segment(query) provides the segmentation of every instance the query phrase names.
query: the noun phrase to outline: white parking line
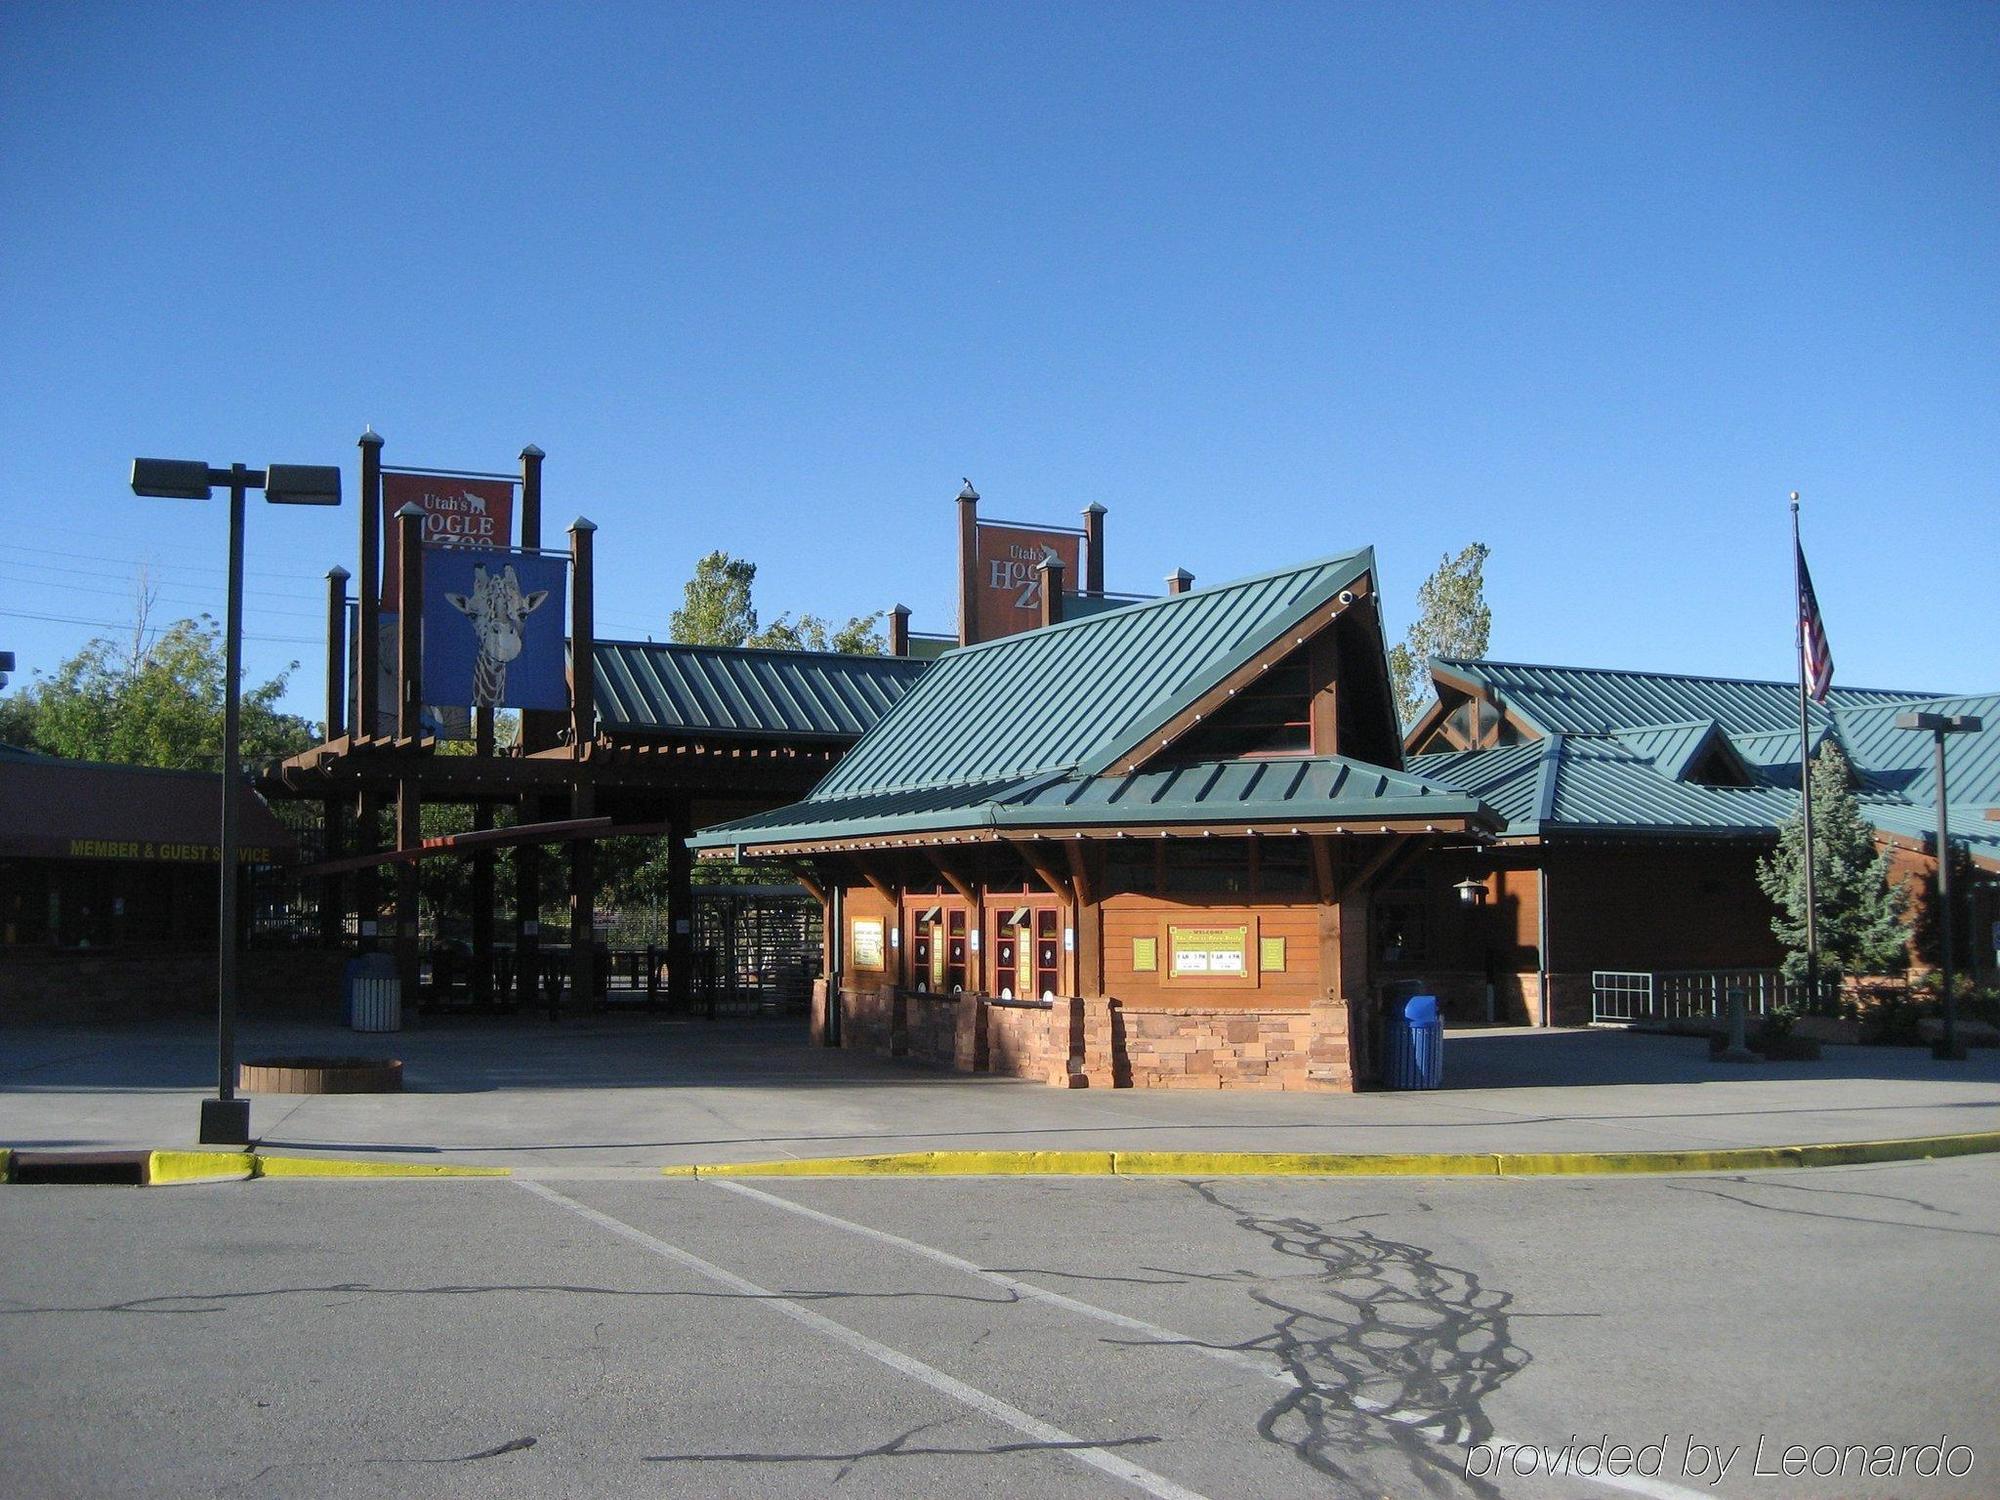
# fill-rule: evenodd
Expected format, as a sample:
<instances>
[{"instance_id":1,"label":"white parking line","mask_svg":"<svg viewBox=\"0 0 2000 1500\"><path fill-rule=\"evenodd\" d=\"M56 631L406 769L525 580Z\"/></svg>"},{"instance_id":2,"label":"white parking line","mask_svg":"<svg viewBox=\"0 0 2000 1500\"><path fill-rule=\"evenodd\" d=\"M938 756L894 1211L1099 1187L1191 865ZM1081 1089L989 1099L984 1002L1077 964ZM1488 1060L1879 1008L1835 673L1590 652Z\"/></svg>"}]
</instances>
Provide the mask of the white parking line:
<instances>
[{"instance_id":1,"label":"white parking line","mask_svg":"<svg viewBox=\"0 0 2000 1500\"><path fill-rule=\"evenodd\" d=\"M631 1225L567 1197L538 1181L515 1179L515 1185L589 1221L661 1257L743 1295L755 1297L778 1312L1033 1439L1162 1500L1207 1500L1202 1495L1043 1421L997 1397L969 1385L921 1361L878 1342L780 1294L760 1286Z\"/></svg>"},{"instance_id":2,"label":"white parking line","mask_svg":"<svg viewBox=\"0 0 2000 1500\"><path fill-rule=\"evenodd\" d=\"M981 1266L956 1255L892 1233L841 1218L730 1179L705 1178L700 1181L842 1231L873 1240L977 1278L1021 1296L1140 1334L1163 1346L1183 1347L1268 1379L1296 1387L1301 1383L1278 1359L1231 1347L1206 1343L1166 1327L1106 1309ZM1610 1488L1654 1500L1712 1500L1714 1491L1699 1491L1647 1476L1599 1474L1555 1477L1588 1479ZM1396 1410L1358 1394L1345 1397L1352 1407L1419 1432L1438 1435L1439 1419L1433 1414ZM1490 1447L1514 1444L1496 1433L1485 1440Z\"/></svg>"}]
</instances>

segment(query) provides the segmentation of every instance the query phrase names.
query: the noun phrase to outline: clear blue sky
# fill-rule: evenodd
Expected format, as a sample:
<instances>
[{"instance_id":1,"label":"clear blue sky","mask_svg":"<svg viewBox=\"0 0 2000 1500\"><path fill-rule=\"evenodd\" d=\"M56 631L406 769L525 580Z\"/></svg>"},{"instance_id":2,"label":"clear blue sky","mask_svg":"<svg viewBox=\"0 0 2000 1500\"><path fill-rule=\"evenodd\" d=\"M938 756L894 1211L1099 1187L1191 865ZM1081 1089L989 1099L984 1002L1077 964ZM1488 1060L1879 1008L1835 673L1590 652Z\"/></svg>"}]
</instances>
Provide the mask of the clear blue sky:
<instances>
[{"instance_id":1,"label":"clear blue sky","mask_svg":"<svg viewBox=\"0 0 2000 1500\"><path fill-rule=\"evenodd\" d=\"M546 448L550 522L598 521L603 633L660 634L697 555L721 547L758 563L761 608L843 616L907 602L919 628L952 628L953 493L971 475L993 515L1069 521L1092 500L1110 507L1110 586L1150 592L1177 565L1210 582L1372 542L1397 632L1440 553L1487 540L1495 657L1781 677L1792 669L1787 490L1806 494L1806 542L1844 683L2000 689L2000 8L1987 4L756 6L77 5L16 2L0 16L0 644L46 668L95 632L22 614L125 620L133 565L150 561L175 612L220 608L224 506L134 500L123 484L131 455L343 463L366 422L387 435L389 462L510 470L526 441ZM254 509L249 632L257 676L302 658L294 706L315 711L322 572L355 561L353 504L336 513Z\"/></svg>"}]
</instances>

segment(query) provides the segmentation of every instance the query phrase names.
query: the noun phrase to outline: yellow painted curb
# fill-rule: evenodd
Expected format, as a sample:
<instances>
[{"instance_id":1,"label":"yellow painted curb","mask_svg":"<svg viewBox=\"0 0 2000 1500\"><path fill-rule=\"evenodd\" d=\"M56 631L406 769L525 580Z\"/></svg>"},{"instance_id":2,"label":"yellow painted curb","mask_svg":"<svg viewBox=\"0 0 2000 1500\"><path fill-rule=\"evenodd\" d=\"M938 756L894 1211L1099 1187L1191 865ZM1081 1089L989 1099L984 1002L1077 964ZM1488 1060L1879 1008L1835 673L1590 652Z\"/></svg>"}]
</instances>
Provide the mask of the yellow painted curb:
<instances>
[{"instance_id":1,"label":"yellow painted curb","mask_svg":"<svg viewBox=\"0 0 2000 1500\"><path fill-rule=\"evenodd\" d=\"M664 1175L725 1176L1028 1175L1109 1175L1114 1173L1114 1153L1107 1151L933 1151L857 1157L789 1159L776 1161L664 1167Z\"/></svg>"},{"instance_id":2,"label":"yellow painted curb","mask_svg":"<svg viewBox=\"0 0 2000 1500\"><path fill-rule=\"evenodd\" d=\"M799 1177L919 1175L1110 1175L1196 1177L1263 1176L1453 1176L1520 1177L1580 1175L1630 1175L1765 1170L1890 1162L2000 1152L2000 1131L1860 1142L1642 1152L1465 1153L1292 1153L1141 1151L935 1151L884 1155L665 1166L661 1174L674 1177L743 1176Z\"/></svg>"},{"instance_id":3,"label":"yellow painted curb","mask_svg":"<svg viewBox=\"0 0 2000 1500\"><path fill-rule=\"evenodd\" d=\"M327 1178L376 1178L509 1177L512 1170L507 1167L372 1161L325 1158L272 1157L259 1155L256 1159L258 1177Z\"/></svg>"},{"instance_id":4,"label":"yellow painted curb","mask_svg":"<svg viewBox=\"0 0 2000 1500\"><path fill-rule=\"evenodd\" d=\"M256 1174L256 1158L247 1152L156 1150L148 1153L147 1186L158 1186L247 1180Z\"/></svg>"},{"instance_id":5,"label":"yellow painted curb","mask_svg":"<svg viewBox=\"0 0 2000 1500\"><path fill-rule=\"evenodd\" d=\"M1482 1153L1255 1153L1231 1152L1121 1151L1114 1153L1113 1170L1120 1175L1217 1176L1266 1175L1367 1176L1495 1176L1494 1156Z\"/></svg>"},{"instance_id":6,"label":"yellow painted curb","mask_svg":"<svg viewBox=\"0 0 2000 1500\"><path fill-rule=\"evenodd\" d=\"M11 1181L13 1153L11 1149L0 1148L0 1183L5 1183Z\"/></svg>"}]
</instances>

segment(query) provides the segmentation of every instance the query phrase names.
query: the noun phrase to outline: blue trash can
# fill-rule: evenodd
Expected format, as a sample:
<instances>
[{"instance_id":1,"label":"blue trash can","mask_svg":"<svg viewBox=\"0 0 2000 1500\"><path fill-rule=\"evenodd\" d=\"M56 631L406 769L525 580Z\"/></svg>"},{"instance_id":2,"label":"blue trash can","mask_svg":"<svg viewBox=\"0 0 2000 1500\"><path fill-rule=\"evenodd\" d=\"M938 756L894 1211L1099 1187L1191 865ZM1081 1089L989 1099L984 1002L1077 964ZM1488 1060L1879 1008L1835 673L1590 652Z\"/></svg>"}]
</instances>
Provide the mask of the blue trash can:
<instances>
[{"instance_id":1,"label":"blue trash can","mask_svg":"<svg viewBox=\"0 0 2000 1500\"><path fill-rule=\"evenodd\" d=\"M1432 1090L1441 1088L1443 1079L1442 1025L1435 995L1418 995L1392 1007L1385 1029L1383 1072L1385 1086L1392 1090Z\"/></svg>"}]
</instances>

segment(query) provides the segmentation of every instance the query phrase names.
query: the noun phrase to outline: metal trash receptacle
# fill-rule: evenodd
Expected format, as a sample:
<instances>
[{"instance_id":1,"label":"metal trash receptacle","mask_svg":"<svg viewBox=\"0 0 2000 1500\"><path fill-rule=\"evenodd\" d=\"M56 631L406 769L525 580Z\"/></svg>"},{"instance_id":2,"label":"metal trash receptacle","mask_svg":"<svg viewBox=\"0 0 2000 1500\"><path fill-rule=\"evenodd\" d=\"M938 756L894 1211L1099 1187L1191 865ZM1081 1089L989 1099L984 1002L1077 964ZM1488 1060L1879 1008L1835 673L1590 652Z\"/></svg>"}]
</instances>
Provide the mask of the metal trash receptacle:
<instances>
[{"instance_id":1,"label":"metal trash receptacle","mask_svg":"<svg viewBox=\"0 0 2000 1500\"><path fill-rule=\"evenodd\" d=\"M1392 1090L1432 1090L1441 1088L1443 1079L1442 1024L1435 995L1416 995L1392 1007L1386 1022L1383 1073L1385 1086Z\"/></svg>"},{"instance_id":2,"label":"metal trash receptacle","mask_svg":"<svg viewBox=\"0 0 2000 1500\"><path fill-rule=\"evenodd\" d=\"M356 1032L392 1032L401 1030L401 1007L400 980L395 959L389 954L373 953L360 955L348 961L344 973L345 1024Z\"/></svg>"}]
</instances>

